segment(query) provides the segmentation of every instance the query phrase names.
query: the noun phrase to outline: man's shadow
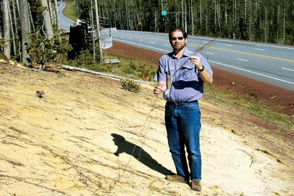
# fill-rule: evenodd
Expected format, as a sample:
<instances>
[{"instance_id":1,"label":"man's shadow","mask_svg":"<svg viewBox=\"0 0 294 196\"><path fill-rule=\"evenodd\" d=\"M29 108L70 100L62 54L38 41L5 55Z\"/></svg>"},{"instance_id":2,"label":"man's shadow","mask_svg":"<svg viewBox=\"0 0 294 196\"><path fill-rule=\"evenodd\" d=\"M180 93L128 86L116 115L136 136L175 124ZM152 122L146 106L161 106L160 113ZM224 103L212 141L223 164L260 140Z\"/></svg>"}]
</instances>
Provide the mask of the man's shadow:
<instances>
[{"instance_id":1,"label":"man's shadow","mask_svg":"<svg viewBox=\"0 0 294 196\"><path fill-rule=\"evenodd\" d=\"M117 157L121 153L126 153L132 156L136 159L143 164L156 171L164 175L169 175L173 174L171 171L164 167L160 164L148 154L145 150L138 146L132 143L127 141L123 136L113 133L111 134L114 142L118 147L117 151L114 153Z\"/></svg>"}]
</instances>

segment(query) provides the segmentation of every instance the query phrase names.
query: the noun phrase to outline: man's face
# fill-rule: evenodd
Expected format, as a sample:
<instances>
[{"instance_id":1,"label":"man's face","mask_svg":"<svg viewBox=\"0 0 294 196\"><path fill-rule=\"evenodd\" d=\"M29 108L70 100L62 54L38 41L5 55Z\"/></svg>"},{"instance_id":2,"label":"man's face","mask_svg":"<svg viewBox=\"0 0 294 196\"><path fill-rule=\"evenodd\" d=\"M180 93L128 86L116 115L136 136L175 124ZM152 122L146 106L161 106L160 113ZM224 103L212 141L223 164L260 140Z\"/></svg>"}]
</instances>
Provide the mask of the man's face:
<instances>
[{"instance_id":1,"label":"man's face","mask_svg":"<svg viewBox=\"0 0 294 196\"><path fill-rule=\"evenodd\" d=\"M180 31L176 31L172 33L172 36L170 40L171 46L172 46L174 50L178 50L179 51L183 49L186 46L187 40L188 39L183 37L183 33Z\"/></svg>"}]
</instances>

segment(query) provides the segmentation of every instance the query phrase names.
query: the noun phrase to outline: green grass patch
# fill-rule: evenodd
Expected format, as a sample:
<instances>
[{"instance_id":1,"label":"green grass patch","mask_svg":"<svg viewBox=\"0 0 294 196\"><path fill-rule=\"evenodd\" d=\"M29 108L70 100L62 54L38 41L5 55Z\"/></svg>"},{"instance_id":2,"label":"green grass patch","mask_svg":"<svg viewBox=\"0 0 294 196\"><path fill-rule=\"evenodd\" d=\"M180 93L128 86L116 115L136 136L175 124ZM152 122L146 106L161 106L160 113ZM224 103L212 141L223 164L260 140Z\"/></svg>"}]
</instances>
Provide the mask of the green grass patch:
<instances>
[{"instance_id":1,"label":"green grass patch","mask_svg":"<svg viewBox=\"0 0 294 196\"><path fill-rule=\"evenodd\" d=\"M205 85L205 92L208 97L215 102L218 103L236 107L242 110L243 111L255 116L268 120L277 124L281 125L278 129L278 131L283 132L283 130L292 129L294 128L294 118L290 116L287 116L284 114L279 113L271 108L268 103L267 100L261 100L257 98L252 96L251 94L247 97L243 95L240 95L234 92L230 91L221 90L216 86Z\"/></svg>"},{"instance_id":2,"label":"green grass patch","mask_svg":"<svg viewBox=\"0 0 294 196\"><path fill-rule=\"evenodd\" d=\"M80 55L74 60L72 60L68 61L68 65L72 65L71 66L84 68L95 71L100 72L108 73L109 74L113 74L135 80L153 81L154 76L156 72L156 70L154 67L143 61L132 59L124 57L119 58L120 62L119 64L105 64L105 63L102 65L97 62L96 62L92 59L94 59L92 55L89 51L82 51ZM112 55L106 54L105 53L103 59L114 59L118 57Z\"/></svg>"},{"instance_id":3,"label":"green grass patch","mask_svg":"<svg viewBox=\"0 0 294 196\"><path fill-rule=\"evenodd\" d=\"M67 17L75 21L80 17L76 14L75 9L75 1L67 1L65 2L66 6L66 9L63 10L63 14Z\"/></svg>"}]
</instances>

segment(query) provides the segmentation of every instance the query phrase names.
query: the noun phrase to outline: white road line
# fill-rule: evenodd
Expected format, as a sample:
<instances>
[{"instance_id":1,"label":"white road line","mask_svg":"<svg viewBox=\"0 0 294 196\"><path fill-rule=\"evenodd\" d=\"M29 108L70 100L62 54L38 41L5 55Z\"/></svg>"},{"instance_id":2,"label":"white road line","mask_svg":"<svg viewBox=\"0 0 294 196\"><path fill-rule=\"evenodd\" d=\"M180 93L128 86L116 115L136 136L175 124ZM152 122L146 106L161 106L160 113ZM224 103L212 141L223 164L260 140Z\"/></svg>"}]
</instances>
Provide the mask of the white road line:
<instances>
[{"instance_id":1,"label":"white road line","mask_svg":"<svg viewBox=\"0 0 294 196\"><path fill-rule=\"evenodd\" d=\"M293 69L289 69L287 68L281 67L281 69L289 71L293 71L294 73L294 70Z\"/></svg>"},{"instance_id":2,"label":"white road line","mask_svg":"<svg viewBox=\"0 0 294 196\"><path fill-rule=\"evenodd\" d=\"M275 80L290 84L293 84L294 86L294 82L292 82L285 80L274 77L259 73L248 70L241 68L226 64L213 61L210 61L210 63L213 63L218 64L223 66L228 67L239 70L249 73L261 76Z\"/></svg>"},{"instance_id":3,"label":"white road line","mask_svg":"<svg viewBox=\"0 0 294 196\"><path fill-rule=\"evenodd\" d=\"M255 50L264 51L264 49L256 48L254 48Z\"/></svg>"},{"instance_id":4,"label":"white road line","mask_svg":"<svg viewBox=\"0 0 294 196\"><path fill-rule=\"evenodd\" d=\"M230 46L231 47L233 45L227 44L224 45L226 46Z\"/></svg>"},{"instance_id":5,"label":"white road line","mask_svg":"<svg viewBox=\"0 0 294 196\"><path fill-rule=\"evenodd\" d=\"M247 62L249 60L238 58L236 59L242 61Z\"/></svg>"},{"instance_id":6,"label":"white road line","mask_svg":"<svg viewBox=\"0 0 294 196\"><path fill-rule=\"evenodd\" d=\"M254 43L250 43L250 42L248 43L240 41L232 40L226 40L218 39L215 41L228 43L232 43L236 44L235 43L248 45L252 45L266 47L277 48L281 48L285 49L294 50L294 47L280 46L272 44L273 45L268 44L260 43L262 44ZM210 38L206 38L194 36L195 38L202 39L207 39L211 40ZM190 38L192 37L191 35Z\"/></svg>"},{"instance_id":7,"label":"white road line","mask_svg":"<svg viewBox=\"0 0 294 196\"><path fill-rule=\"evenodd\" d=\"M205 53L207 54L214 55L214 53L208 52Z\"/></svg>"},{"instance_id":8,"label":"white road line","mask_svg":"<svg viewBox=\"0 0 294 196\"><path fill-rule=\"evenodd\" d=\"M152 41L151 43L154 44L156 43Z\"/></svg>"},{"instance_id":9,"label":"white road line","mask_svg":"<svg viewBox=\"0 0 294 196\"><path fill-rule=\"evenodd\" d=\"M144 44L140 44L132 42L121 40L117 39L113 39L120 42L128 43L128 44L140 46L144 48L149 48L165 52L170 52L170 50L166 50L155 47L148 46Z\"/></svg>"}]
</instances>

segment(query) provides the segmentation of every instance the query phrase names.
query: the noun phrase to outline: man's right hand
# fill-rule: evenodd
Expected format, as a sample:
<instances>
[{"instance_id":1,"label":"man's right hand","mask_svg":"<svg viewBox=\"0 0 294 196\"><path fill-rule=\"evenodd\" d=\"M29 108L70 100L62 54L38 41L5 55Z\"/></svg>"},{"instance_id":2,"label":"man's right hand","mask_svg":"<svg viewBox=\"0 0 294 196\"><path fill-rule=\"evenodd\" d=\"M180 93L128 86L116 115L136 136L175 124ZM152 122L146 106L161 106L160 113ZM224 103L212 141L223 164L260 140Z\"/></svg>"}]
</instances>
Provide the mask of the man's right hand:
<instances>
[{"instance_id":1,"label":"man's right hand","mask_svg":"<svg viewBox=\"0 0 294 196\"><path fill-rule=\"evenodd\" d=\"M154 94L157 95L161 94L162 93L166 90L166 84L163 82L159 82L159 83L154 89Z\"/></svg>"}]
</instances>

